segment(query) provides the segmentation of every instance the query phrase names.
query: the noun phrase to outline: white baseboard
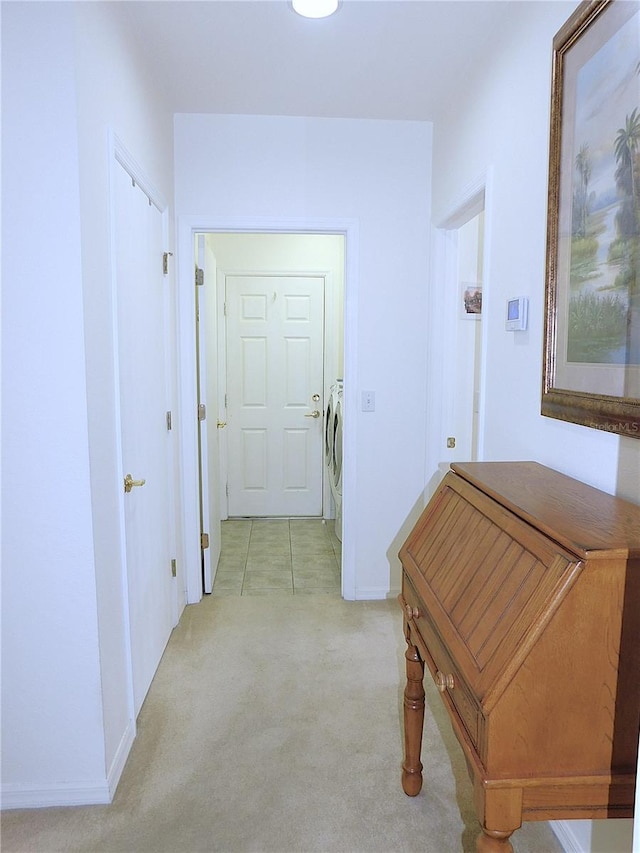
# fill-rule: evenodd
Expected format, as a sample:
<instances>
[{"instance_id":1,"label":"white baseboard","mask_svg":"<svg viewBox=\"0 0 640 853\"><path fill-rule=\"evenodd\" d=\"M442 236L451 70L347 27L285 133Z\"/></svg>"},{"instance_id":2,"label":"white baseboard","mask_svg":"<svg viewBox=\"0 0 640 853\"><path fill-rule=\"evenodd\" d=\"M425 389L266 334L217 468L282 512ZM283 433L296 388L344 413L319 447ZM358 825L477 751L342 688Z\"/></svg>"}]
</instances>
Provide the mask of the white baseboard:
<instances>
[{"instance_id":1,"label":"white baseboard","mask_svg":"<svg viewBox=\"0 0 640 853\"><path fill-rule=\"evenodd\" d=\"M389 587L382 587L380 588L357 588L355 594L355 600L363 601L368 600L384 600L390 597Z\"/></svg>"},{"instance_id":2,"label":"white baseboard","mask_svg":"<svg viewBox=\"0 0 640 853\"><path fill-rule=\"evenodd\" d=\"M136 735L136 728L134 720L130 720L122 738L113 760L107 776L108 789L110 794L110 802L114 795Z\"/></svg>"},{"instance_id":3,"label":"white baseboard","mask_svg":"<svg viewBox=\"0 0 640 853\"><path fill-rule=\"evenodd\" d=\"M588 853L581 846L570 825L565 821L551 821L549 825L561 844L565 853Z\"/></svg>"},{"instance_id":4,"label":"white baseboard","mask_svg":"<svg viewBox=\"0 0 640 853\"><path fill-rule=\"evenodd\" d=\"M2 786L1 809L25 809L61 806L71 806L105 804L109 804L112 798L105 778L99 781L89 782L59 783L42 788L16 784L6 784Z\"/></svg>"},{"instance_id":5,"label":"white baseboard","mask_svg":"<svg viewBox=\"0 0 640 853\"><path fill-rule=\"evenodd\" d=\"M118 747L107 778L89 782L56 783L45 787L38 787L11 783L2 785L0 806L1 810L92 805L103 805L111 803L136 734L134 722L130 721Z\"/></svg>"}]
</instances>

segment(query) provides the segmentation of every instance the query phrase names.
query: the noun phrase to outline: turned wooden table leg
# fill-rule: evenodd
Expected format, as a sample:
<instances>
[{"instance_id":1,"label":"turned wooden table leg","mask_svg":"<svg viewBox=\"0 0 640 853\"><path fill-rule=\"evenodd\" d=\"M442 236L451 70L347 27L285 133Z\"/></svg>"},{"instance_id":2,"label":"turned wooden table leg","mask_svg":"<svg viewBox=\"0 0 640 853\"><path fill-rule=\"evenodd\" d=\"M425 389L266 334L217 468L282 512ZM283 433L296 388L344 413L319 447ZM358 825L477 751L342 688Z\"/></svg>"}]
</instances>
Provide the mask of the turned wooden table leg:
<instances>
[{"instance_id":1,"label":"turned wooden table leg","mask_svg":"<svg viewBox=\"0 0 640 853\"><path fill-rule=\"evenodd\" d=\"M415 796L420 792L422 785L422 770L423 766L420 759L424 719L425 695L423 684L424 672L424 664L419 655L417 648L411 644L407 637L408 648L405 654L406 664L407 683L404 693L404 732L405 756L403 764L402 785L404 792L410 796Z\"/></svg>"},{"instance_id":2,"label":"turned wooden table leg","mask_svg":"<svg viewBox=\"0 0 640 853\"><path fill-rule=\"evenodd\" d=\"M476 853L513 853L513 848L509 840L512 832L506 832L494 831L483 829L478 838L476 844Z\"/></svg>"},{"instance_id":3,"label":"turned wooden table leg","mask_svg":"<svg viewBox=\"0 0 640 853\"><path fill-rule=\"evenodd\" d=\"M500 789L487 789L480 777L476 776L474 780L474 802L482 830L476 842L476 853L514 853L509 837L522 825L522 814L523 792L521 788L512 787Z\"/></svg>"}]
</instances>

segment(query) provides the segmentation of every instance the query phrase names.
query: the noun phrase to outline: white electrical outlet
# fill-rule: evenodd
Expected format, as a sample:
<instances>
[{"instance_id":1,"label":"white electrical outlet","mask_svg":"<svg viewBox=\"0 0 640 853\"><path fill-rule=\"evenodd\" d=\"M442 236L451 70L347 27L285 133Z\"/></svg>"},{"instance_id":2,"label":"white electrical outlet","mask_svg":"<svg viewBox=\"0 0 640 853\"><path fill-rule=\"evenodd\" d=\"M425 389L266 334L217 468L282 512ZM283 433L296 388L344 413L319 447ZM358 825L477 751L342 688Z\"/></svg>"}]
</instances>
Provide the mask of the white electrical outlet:
<instances>
[{"instance_id":1,"label":"white electrical outlet","mask_svg":"<svg viewBox=\"0 0 640 853\"><path fill-rule=\"evenodd\" d=\"M361 397L361 410L364 412L371 412L375 411L375 392L371 391L363 391Z\"/></svg>"}]
</instances>

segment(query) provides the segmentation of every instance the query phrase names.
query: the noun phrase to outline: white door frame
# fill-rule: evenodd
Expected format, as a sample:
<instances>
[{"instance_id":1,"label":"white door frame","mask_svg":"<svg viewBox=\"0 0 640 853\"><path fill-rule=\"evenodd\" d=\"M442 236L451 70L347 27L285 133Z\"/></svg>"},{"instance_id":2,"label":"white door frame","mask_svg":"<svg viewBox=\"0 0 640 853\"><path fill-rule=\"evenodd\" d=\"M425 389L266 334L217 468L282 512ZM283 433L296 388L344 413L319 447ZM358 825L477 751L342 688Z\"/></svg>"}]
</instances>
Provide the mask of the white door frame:
<instances>
[{"instance_id":1,"label":"white door frame","mask_svg":"<svg viewBox=\"0 0 640 853\"><path fill-rule=\"evenodd\" d=\"M357 370L358 223L354 220L333 219L239 218L222 219L203 215L198 217L182 216L178 218L177 257L178 368L180 427L181 497L183 537L182 563L185 571L186 599L188 603L196 603L203 597L200 573L199 510L197 438L195 348L195 313L193 289L193 247L196 233L225 231L255 233L343 234L345 238L344 372L345 388L345 421L348 425L344 435L343 496L342 597L348 600L355 600L355 525L351 520L355 505L356 437L357 411L356 404Z\"/></svg>"},{"instance_id":2,"label":"white door frame","mask_svg":"<svg viewBox=\"0 0 640 853\"><path fill-rule=\"evenodd\" d=\"M458 274L458 229L485 208L485 224L483 250L483 315L481 339L480 376L480 395L478 421L478 460L484 459L486 365L490 303L489 249L492 203L492 170L488 169L466 188L432 230L432 265L431 269L430 324L427 377L430 388L426 399L433 399L433 388L438 389L439 404L429 406L427 416L427 441L426 456L427 478L431 478L437 469L447 469L449 462L456 460L455 451L446 447L446 431L453 405L452 385L447 372L454 356L449 351L452 334L451 324L457 322ZM430 497L439 480L439 476L428 481L426 499Z\"/></svg>"}]
</instances>

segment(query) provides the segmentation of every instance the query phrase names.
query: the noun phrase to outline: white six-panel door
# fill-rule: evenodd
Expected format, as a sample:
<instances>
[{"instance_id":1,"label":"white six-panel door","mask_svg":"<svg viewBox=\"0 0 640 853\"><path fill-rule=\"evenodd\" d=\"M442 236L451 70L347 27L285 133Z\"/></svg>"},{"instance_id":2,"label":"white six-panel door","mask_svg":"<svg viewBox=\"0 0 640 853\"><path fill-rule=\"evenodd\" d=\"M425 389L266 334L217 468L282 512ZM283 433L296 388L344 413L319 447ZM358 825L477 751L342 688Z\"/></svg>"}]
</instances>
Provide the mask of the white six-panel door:
<instances>
[{"instance_id":1,"label":"white six-panel door","mask_svg":"<svg viewBox=\"0 0 640 853\"><path fill-rule=\"evenodd\" d=\"M162 215L118 163L114 177L114 220L120 409L123 492L125 475L130 474L136 483L124 497L124 510L131 652L135 713L139 711L172 630L176 580L172 579L170 542L171 518L169 469L170 435L167 429L167 408L165 302L167 284L162 272L163 243Z\"/></svg>"},{"instance_id":2,"label":"white six-panel door","mask_svg":"<svg viewBox=\"0 0 640 853\"><path fill-rule=\"evenodd\" d=\"M226 275L227 376L228 512L230 516L322 516L324 276Z\"/></svg>"}]
</instances>

